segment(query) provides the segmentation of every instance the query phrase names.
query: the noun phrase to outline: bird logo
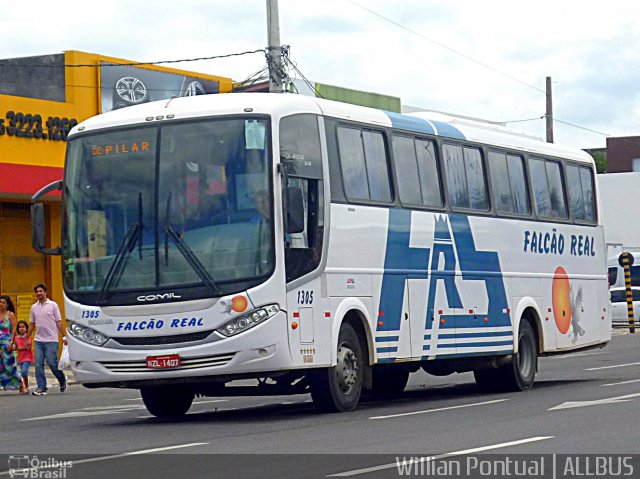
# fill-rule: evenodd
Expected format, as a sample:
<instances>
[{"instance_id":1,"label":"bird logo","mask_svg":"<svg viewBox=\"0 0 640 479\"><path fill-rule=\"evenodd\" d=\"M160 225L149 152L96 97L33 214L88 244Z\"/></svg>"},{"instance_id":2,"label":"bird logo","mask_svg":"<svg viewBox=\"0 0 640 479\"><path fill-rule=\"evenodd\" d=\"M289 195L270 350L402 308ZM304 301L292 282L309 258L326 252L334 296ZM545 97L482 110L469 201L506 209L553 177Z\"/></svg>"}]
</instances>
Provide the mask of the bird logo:
<instances>
[{"instance_id":1,"label":"bird logo","mask_svg":"<svg viewBox=\"0 0 640 479\"><path fill-rule=\"evenodd\" d=\"M572 284L570 291L570 301L572 312L571 322L573 335L572 342L574 345L577 341L579 336L583 336L585 334L585 330L580 325L581 316L584 311L583 300L583 290L582 286L578 287L576 292Z\"/></svg>"}]
</instances>

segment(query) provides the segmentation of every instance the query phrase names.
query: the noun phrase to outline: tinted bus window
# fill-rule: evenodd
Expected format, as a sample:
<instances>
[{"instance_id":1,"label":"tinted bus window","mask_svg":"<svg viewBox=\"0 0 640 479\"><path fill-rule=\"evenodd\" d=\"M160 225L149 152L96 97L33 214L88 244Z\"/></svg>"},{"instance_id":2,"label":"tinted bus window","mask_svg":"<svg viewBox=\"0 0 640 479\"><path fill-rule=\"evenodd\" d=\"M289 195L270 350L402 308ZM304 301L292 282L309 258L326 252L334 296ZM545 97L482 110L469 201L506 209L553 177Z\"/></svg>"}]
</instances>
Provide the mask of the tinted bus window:
<instances>
[{"instance_id":1,"label":"tinted bus window","mask_svg":"<svg viewBox=\"0 0 640 479\"><path fill-rule=\"evenodd\" d=\"M529 166L534 197L536 212L540 217L547 218L567 218L567 211L564 196L564 191L562 183L562 178L560 170L560 164L556 162L539 159L529 159Z\"/></svg>"},{"instance_id":2,"label":"tinted bus window","mask_svg":"<svg viewBox=\"0 0 640 479\"><path fill-rule=\"evenodd\" d=\"M529 214L530 208L524 171L523 158L517 155L509 155L502 153L493 151L489 153L489 162L491 170L491 180L496 202L496 209L500 212L508 213Z\"/></svg>"},{"instance_id":3,"label":"tinted bus window","mask_svg":"<svg viewBox=\"0 0 640 479\"><path fill-rule=\"evenodd\" d=\"M338 138L339 152L346 196L350 199L370 200L387 202L391 202L391 192L387 157L383 138L381 132L363 131L354 128L338 127ZM363 182L363 172L367 173Z\"/></svg>"},{"instance_id":4,"label":"tinted bus window","mask_svg":"<svg viewBox=\"0 0 640 479\"><path fill-rule=\"evenodd\" d=\"M338 128L338 140L340 152L340 160L346 196L352 199L369 199L369 191L368 182L362 180L362 172L366 171L364 156L364 150L361 137L361 131L350 128Z\"/></svg>"},{"instance_id":5,"label":"tinted bus window","mask_svg":"<svg viewBox=\"0 0 640 479\"><path fill-rule=\"evenodd\" d=\"M567 180L567 184L571 209L574 219L581 221L586 221L591 222L595 221L595 203L593 189L592 171L588 168L571 165L566 166Z\"/></svg>"},{"instance_id":6,"label":"tinted bus window","mask_svg":"<svg viewBox=\"0 0 640 479\"><path fill-rule=\"evenodd\" d=\"M367 177L369 183L370 199L374 200L387 202L391 201L391 193L387 158L382 134L378 132L363 131L363 137Z\"/></svg>"},{"instance_id":7,"label":"tinted bus window","mask_svg":"<svg viewBox=\"0 0 640 479\"><path fill-rule=\"evenodd\" d=\"M479 149L454 145L444 145L443 150L449 200L452 206L482 210L488 210L488 198L481 154Z\"/></svg>"},{"instance_id":8,"label":"tinted bus window","mask_svg":"<svg viewBox=\"0 0 640 479\"><path fill-rule=\"evenodd\" d=\"M393 148L400 199L403 204L430 206L442 206L442 201L435 152L435 147L432 141L411 138L399 136L393 136Z\"/></svg>"}]
</instances>

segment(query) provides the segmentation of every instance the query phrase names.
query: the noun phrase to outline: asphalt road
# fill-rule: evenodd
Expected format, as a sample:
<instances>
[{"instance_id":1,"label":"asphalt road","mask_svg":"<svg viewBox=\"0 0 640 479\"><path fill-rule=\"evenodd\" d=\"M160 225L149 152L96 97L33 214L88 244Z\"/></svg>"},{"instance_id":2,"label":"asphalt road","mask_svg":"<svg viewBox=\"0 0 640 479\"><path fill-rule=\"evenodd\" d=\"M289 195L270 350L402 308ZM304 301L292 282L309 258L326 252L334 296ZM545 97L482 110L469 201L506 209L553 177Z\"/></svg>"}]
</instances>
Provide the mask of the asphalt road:
<instances>
[{"instance_id":1,"label":"asphalt road","mask_svg":"<svg viewBox=\"0 0 640 479\"><path fill-rule=\"evenodd\" d=\"M398 398L385 401L364 400L354 413L317 414L308 395L240 398L197 398L188 415L182 420L160 420L148 414L135 390L91 390L72 384L63 395L51 387L49 396L39 397L0 393L0 452L18 457L61 460L73 454L74 466L65 471L65 478L96 477L328 477L399 477L395 457L446 455L454 458L476 453L505 455L584 454L630 454L639 452L640 430L640 334L622 334L619 330L605 349L541 359L534 389L526 393L484 394L477 392L472 374L466 373L439 378L421 373L413 373L407 390ZM0 456L0 478L9 477L7 463ZM640 459L635 475L640 474Z\"/></svg>"}]
</instances>

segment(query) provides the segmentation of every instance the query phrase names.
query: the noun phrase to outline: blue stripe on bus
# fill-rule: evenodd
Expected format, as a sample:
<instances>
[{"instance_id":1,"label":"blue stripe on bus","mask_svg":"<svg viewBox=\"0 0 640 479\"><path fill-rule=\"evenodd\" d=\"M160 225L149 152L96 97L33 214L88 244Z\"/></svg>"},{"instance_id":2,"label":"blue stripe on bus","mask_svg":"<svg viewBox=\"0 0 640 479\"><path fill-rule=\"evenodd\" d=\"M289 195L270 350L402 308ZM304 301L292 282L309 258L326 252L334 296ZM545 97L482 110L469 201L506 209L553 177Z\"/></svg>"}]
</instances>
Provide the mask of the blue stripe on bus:
<instances>
[{"instance_id":1,"label":"blue stripe on bus","mask_svg":"<svg viewBox=\"0 0 640 479\"><path fill-rule=\"evenodd\" d=\"M438 354L436 359L453 358L458 357L481 356L503 355L512 351L508 350L502 350L500 351L492 351L470 352L459 353L445 354ZM421 360L429 360L431 356L422 356Z\"/></svg>"},{"instance_id":2,"label":"blue stripe on bus","mask_svg":"<svg viewBox=\"0 0 640 479\"><path fill-rule=\"evenodd\" d=\"M395 358L380 358L378 361L378 363L393 363L395 362Z\"/></svg>"},{"instance_id":3,"label":"blue stripe on bus","mask_svg":"<svg viewBox=\"0 0 640 479\"><path fill-rule=\"evenodd\" d=\"M439 136L443 136L451 138L462 139L466 139L462 132L452 125L448 123L430 120L433 125L437 128L437 133Z\"/></svg>"},{"instance_id":4,"label":"blue stripe on bus","mask_svg":"<svg viewBox=\"0 0 640 479\"><path fill-rule=\"evenodd\" d=\"M421 118L414 117L400 114L395 112L385 111L384 113L388 116L391 121L393 128L434 135L437 134L431 123Z\"/></svg>"},{"instance_id":5,"label":"blue stripe on bus","mask_svg":"<svg viewBox=\"0 0 640 479\"><path fill-rule=\"evenodd\" d=\"M384 353L397 352L398 348L396 347L379 347L377 348L376 349L377 353Z\"/></svg>"},{"instance_id":6,"label":"blue stripe on bus","mask_svg":"<svg viewBox=\"0 0 640 479\"><path fill-rule=\"evenodd\" d=\"M436 216L433 248L415 247L410 246L412 210L393 208L388 213L387 241L384 262L384 270L378 310L380 314L377 320L377 331L390 331L397 332L400 328L404 295L407 279L430 279L427 298L427 314L425 328L430 331L433 327L437 285L445 286L446 308L461 308L465 306L459 293L455 274L460 270L463 281L483 282L487 293L487 310L480 312L481 316L491 318L491 327L511 326L510 314L505 313L508 304L497 251L477 250L468 217L464 215ZM479 315L441 315L437 319L444 322L440 327L444 329L479 327ZM444 259L444 265L437 269ZM427 276L430 269L431 277Z\"/></svg>"},{"instance_id":7,"label":"blue stripe on bus","mask_svg":"<svg viewBox=\"0 0 640 479\"><path fill-rule=\"evenodd\" d=\"M388 337L376 337L375 340L377 342L384 342L399 341L399 336L390 336Z\"/></svg>"},{"instance_id":8,"label":"blue stripe on bus","mask_svg":"<svg viewBox=\"0 0 640 479\"><path fill-rule=\"evenodd\" d=\"M488 332L474 333L446 333L438 334L439 339L464 338L485 338L494 336L499 337L512 336L511 332L497 332L486 331Z\"/></svg>"},{"instance_id":9,"label":"blue stripe on bus","mask_svg":"<svg viewBox=\"0 0 640 479\"><path fill-rule=\"evenodd\" d=\"M496 342L482 342L464 343L442 344L437 345L438 348L454 348L456 347L461 348L476 347L499 346L512 346L514 342L510 341L500 341Z\"/></svg>"},{"instance_id":10,"label":"blue stripe on bus","mask_svg":"<svg viewBox=\"0 0 640 479\"><path fill-rule=\"evenodd\" d=\"M419 278L427 278L426 267L428 263L430 252L429 248L410 248L411 210L406 209L392 208L389 213L387 240L384 264L384 272L380 297L379 309L384 315L377 318L377 331L399 331L402 314L402 302L407 274L409 273Z\"/></svg>"}]
</instances>

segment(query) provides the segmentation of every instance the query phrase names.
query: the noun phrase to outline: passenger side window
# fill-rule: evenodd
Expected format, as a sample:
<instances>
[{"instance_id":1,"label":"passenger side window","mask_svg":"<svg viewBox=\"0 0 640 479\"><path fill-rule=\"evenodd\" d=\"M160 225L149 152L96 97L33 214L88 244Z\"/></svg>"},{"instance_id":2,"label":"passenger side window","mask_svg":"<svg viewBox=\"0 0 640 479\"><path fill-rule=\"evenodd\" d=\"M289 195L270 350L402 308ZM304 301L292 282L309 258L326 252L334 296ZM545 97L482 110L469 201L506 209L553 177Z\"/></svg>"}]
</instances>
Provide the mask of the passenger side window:
<instances>
[{"instance_id":1,"label":"passenger side window","mask_svg":"<svg viewBox=\"0 0 640 479\"><path fill-rule=\"evenodd\" d=\"M496 203L496 210L503 213L530 214L530 207L522 157L518 155L513 155L495 151L489 152L489 162L492 188Z\"/></svg>"},{"instance_id":2,"label":"passenger side window","mask_svg":"<svg viewBox=\"0 0 640 479\"><path fill-rule=\"evenodd\" d=\"M442 200L434 142L395 135L393 139L393 149L400 200L404 205L442 206Z\"/></svg>"},{"instance_id":3,"label":"passenger side window","mask_svg":"<svg viewBox=\"0 0 640 479\"><path fill-rule=\"evenodd\" d=\"M559 162L533 158L528 160L534 197L536 212L540 217L557 219L567 218L567 211Z\"/></svg>"},{"instance_id":4,"label":"passenger side window","mask_svg":"<svg viewBox=\"0 0 640 479\"><path fill-rule=\"evenodd\" d=\"M344 127L338 127L338 142L340 159L346 197L353 200L369 200L381 202L390 202L392 198L389 175L388 161L383 136L380 132Z\"/></svg>"},{"instance_id":5,"label":"passenger side window","mask_svg":"<svg viewBox=\"0 0 640 479\"><path fill-rule=\"evenodd\" d=\"M468 208L479 210L488 210L489 205L483 164L480 150L476 148L445 144L443 148L444 160L449 201L453 207Z\"/></svg>"},{"instance_id":6,"label":"passenger side window","mask_svg":"<svg viewBox=\"0 0 640 479\"><path fill-rule=\"evenodd\" d=\"M572 165L568 165L566 169L569 198L572 213L575 220L593 223L596 219L595 208L595 201L593 185L593 174L590 168Z\"/></svg>"}]
</instances>

